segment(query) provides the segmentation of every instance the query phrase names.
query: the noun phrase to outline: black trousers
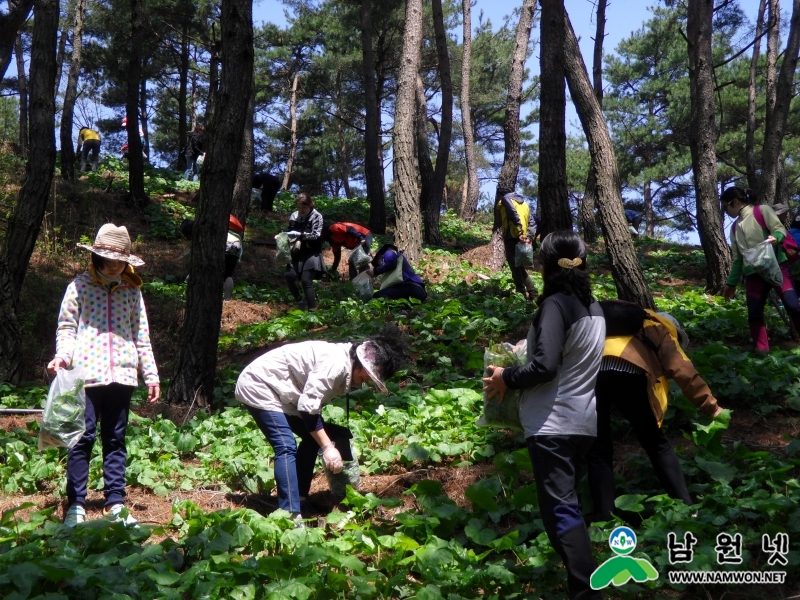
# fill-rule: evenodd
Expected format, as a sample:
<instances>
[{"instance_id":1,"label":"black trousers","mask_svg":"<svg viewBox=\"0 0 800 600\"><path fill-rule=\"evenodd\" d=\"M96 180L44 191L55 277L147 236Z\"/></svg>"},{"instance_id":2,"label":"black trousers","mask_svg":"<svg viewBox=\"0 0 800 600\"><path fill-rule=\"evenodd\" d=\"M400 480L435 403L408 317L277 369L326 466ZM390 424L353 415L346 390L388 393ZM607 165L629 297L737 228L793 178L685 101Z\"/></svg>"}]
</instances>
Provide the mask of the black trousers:
<instances>
[{"instance_id":1,"label":"black trousers","mask_svg":"<svg viewBox=\"0 0 800 600\"><path fill-rule=\"evenodd\" d=\"M525 295L532 297L536 295L536 288L529 275L524 267L517 267L515 264L515 253L518 240L512 239L504 239L504 246L507 262L511 272L516 291Z\"/></svg>"},{"instance_id":2,"label":"black trousers","mask_svg":"<svg viewBox=\"0 0 800 600\"><path fill-rule=\"evenodd\" d=\"M587 455L589 469L588 477L594 509L592 520L607 520L614 508L615 492L615 482L613 468L613 441L611 427L611 406L615 406L630 423L639 442L647 454L660 482L670 497L684 501L688 505L693 504L679 462L672 446L658 424L650 406L647 392L648 380L645 374L632 374L615 371L601 371L598 376L596 386L597 436Z\"/></svg>"},{"instance_id":3,"label":"black trousers","mask_svg":"<svg viewBox=\"0 0 800 600\"><path fill-rule=\"evenodd\" d=\"M593 557L591 544L580 506L577 485L585 474L587 466L585 456L594 440L592 436L572 435L555 436L545 435L526 438L533 466L540 510L545 529L551 544L561 557L567 569L570 600L602 600L601 592L590 589L590 578L597 565Z\"/></svg>"},{"instance_id":4,"label":"black trousers","mask_svg":"<svg viewBox=\"0 0 800 600\"><path fill-rule=\"evenodd\" d=\"M313 309L316 305L316 299L313 282L317 277L317 272L311 269L304 270L299 276L294 266L289 263L285 273L285 277L290 292L297 301L301 301L301 296L300 287L302 286L304 298L308 309Z\"/></svg>"}]
</instances>

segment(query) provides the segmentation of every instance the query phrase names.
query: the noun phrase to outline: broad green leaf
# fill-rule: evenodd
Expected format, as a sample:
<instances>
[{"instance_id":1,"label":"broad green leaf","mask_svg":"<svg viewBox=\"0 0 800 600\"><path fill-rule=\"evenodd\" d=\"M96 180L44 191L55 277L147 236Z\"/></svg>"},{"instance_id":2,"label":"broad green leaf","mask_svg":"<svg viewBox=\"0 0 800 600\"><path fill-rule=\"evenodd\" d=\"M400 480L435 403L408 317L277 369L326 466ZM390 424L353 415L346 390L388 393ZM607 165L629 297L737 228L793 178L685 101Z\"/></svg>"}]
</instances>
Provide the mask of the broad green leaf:
<instances>
[{"instance_id":1,"label":"broad green leaf","mask_svg":"<svg viewBox=\"0 0 800 600\"><path fill-rule=\"evenodd\" d=\"M737 470L735 466L718 462L706 460L700 456L695 456L695 461L698 467L707 473L716 481L725 485L729 484L733 480L737 473Z\"/></svg>"},{"instance_id":2,"label":"broad green leaf","mask_svg":"<svg viewBox=\"0 0 800 600\"><path fill-rule=\"evenodd\" d=\"M641 512L644 510L644 506L641 502L647 498L647 495L633 494L628 495L623 495L616 498L615 503L616 508L631 512Z\"/></svg>"}]
</instances>

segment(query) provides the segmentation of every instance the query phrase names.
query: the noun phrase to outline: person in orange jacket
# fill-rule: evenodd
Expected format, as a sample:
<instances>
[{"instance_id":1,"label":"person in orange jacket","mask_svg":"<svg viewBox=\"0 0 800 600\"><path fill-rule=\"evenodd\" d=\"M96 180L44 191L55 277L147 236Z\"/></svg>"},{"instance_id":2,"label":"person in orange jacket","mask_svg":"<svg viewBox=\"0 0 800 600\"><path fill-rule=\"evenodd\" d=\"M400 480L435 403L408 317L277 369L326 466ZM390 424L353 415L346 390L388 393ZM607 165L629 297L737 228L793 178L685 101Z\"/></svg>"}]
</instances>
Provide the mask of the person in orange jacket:
<instances>
[{"instance_id":1,"label":"person in orange jacket","mask_svg":"<svg viewBox=\"0 0 800 600\"><path fill-rule=\"evenodd\" d=\"M349 280L355 278L357 274L367 269L369 264L359 268L352 262L353 252L360 245L368 256L370 252L373 236L369 229L356 223L344 222L337 222L323 228L323 239L331 245L334 261L331 267L331 272L336 273L341 259L341 251L343 246L351 250L349 262Z\"/></svg>"}]
</instances>

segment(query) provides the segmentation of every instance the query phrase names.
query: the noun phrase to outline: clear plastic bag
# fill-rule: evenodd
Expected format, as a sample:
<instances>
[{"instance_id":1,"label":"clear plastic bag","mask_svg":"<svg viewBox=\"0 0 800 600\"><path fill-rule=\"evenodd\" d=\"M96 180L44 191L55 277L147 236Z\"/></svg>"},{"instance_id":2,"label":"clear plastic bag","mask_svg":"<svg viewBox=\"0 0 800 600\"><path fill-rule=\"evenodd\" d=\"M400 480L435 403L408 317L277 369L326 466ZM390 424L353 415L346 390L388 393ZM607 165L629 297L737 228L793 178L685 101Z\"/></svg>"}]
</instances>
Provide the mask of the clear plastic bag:
<instances>
[{"instance_id":1,"label":"clear plastic bag","mask_svg":"<svg viewBox=\"0 0 800 600\"><path fill-rule=\"evenodd\" d=\"M484 393L483 413L475 424L480 427L489 427L507 429L518 431L523 431L519 415L519 411L521 396L521 390L507 390L503 402L499 403L495 397L489 400ZM520 366L527 361L527 341L523 340L513 346L508 343L496 344L486 348L484 355L484 376L490 376L488 369L489 365L500 367Z\"/></svg>"},{"instance_id":2,"label":"clear plastic bag","mask_svg":"<svg viewBox=\"0 0 800 600\"><path fill-rule=\"evenodd\" d=\"M71 448L75 446L85 432L85 399L84 380L85 376L83 370L78 368L70 370L62 369L58 370L49 390L39 435L38 442L39 451L51 447L62 447Z\"/></svg>"},{"instance_id":3,"label":"clear plastic bag","mask_svg":"<svg viewBox=\"0 0 800 600\"><path fill-rule=\"evenodd\" d=\"M515 248L515 266L518 267L532 268L534 265L534 253L533 244L528 243L518 242Z\"/></svg>"},{"instance_id":4,"label":"clear plastic bag","mask_svg":"<svg viewBox=\"0 0 800 600\"><path fill-rule=\"evenodd\" d=\"M751 266L755 271L759 275L771 285L780 287L782 285L783 277L780 267L778 263L771 243L766 240L742 252L744 263Z\"/></svg>"},{"instance_id":5,"label":"clear plastic bag","mask_svg":"<svg viewBox=\"0 0 800 600\"><path fill-rule=\"evenodd\" d=\"M367 272L363 272L355 277L352 281L353 288L354 288L356 297L364 302L367 302L373 298L373 286L371 278Z\"/></svg>"},{"instance_id":6,"label":"clear plastic bag","mask_svg":"<svg viewBox=\"0 0 800 600\"><path fill-rule=\"evenodd\" d=\"M358 269L366 266L371 262L371 258L361 245L359 245L354 249L350 252L349 261L352 264Z\"/></svg>"},{"instance_id":7,"label":"clear plastic bag","mask_svg":"<svg viewBox=\"0 0 800 600\"><path fill-rule=\"evenodd\" d=\"M291 263L291 247L292 245L286 232L281 232L275 236L277 247L275 258L277 264L287 264Z\"/></svg>"},{"instance_id":8,"label":"clear plastic bag","mask_svg":"<svg viewBox=\"0 0 800 600\"><path fill-rule=\"evenodd\" d=\"M341 472L335 474L324 465L323 468L330 492L336 502L345 498L347 484L358 490L361 484L361 480L359 464L357 457L353 454L353 460L347 461L343 461L343 468Z\"/></svg>"}]
</instances>

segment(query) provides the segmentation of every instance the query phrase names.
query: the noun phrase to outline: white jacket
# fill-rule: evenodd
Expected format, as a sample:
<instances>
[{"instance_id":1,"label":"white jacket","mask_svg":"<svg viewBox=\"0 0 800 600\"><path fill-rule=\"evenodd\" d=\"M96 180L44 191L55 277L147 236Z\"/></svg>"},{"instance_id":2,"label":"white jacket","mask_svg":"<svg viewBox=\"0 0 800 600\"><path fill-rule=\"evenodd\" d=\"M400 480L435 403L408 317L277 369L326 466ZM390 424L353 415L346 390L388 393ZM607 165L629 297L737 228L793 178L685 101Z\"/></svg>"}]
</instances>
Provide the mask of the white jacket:
<instances>
[{"instance_id":1,"label":"white jacket","mask_svg":"<svg viewBox=\"0 0 800 600\"><path fill-rule=\"evenodd\" d=\"M351 343L333 343L321 341L307 341L286 345L265 353L247 366L240 374L235 390L236 399L246 405L263 410L279 412L297 416L300 411L318 415L322 406L351 388L352 362L350 356Z\"/></svg>"}]
</instances>

